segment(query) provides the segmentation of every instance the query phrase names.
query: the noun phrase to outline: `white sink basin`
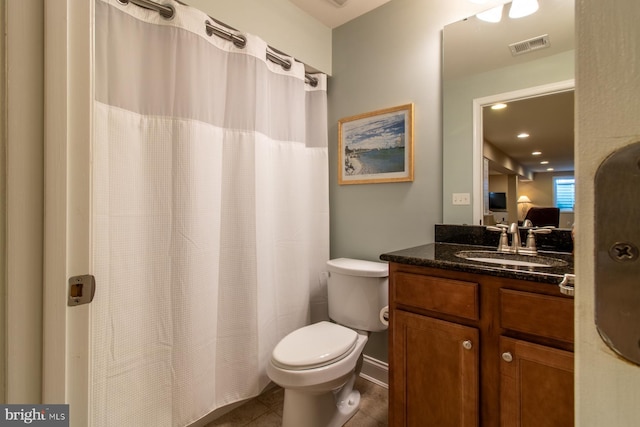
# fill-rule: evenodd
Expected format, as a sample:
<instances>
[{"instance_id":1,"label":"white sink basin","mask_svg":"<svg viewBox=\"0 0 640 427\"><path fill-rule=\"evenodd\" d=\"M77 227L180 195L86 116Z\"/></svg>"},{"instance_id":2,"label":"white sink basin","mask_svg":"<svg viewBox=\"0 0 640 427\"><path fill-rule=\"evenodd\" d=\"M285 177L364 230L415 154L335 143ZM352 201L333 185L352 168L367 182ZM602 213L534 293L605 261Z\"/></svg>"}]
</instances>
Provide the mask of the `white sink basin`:
<instances>
[{"instance_id":1,"label":"white sink basin","mask_svg":"<svg viewBox=\"0 0 640 427\"><path fill-rule=\"evenodd\" d=\"M536 255L532 256L517 254L503 253L492 251L463 251L456 253L458 257L473 261L491 264L496 264L506 266L529 267L559 267L568 265L566 261L559 259Z\"/></svg>"}]
</instances>

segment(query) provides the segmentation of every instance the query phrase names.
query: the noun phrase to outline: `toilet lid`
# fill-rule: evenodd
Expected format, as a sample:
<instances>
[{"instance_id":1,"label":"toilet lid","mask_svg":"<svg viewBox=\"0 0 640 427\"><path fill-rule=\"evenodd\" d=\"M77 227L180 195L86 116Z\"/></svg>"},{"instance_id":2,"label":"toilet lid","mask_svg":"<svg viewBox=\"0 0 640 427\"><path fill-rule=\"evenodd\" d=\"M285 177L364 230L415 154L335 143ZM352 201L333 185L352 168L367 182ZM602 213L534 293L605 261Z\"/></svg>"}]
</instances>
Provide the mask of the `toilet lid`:
<instances>
[{"instance_id":1,"label":"toilet lid","mask_svg":"<svg viewBox=\"0 0 640 427\"><path fill-rule=\"evenodd\" d=\"M299 370L315 368L329 364L346 356L355 347L358 335L354 330L326 321L322 321L293 331L279 342L272 353L272 360L276 366L292 370Z\"/></svg>"}]
</instances>

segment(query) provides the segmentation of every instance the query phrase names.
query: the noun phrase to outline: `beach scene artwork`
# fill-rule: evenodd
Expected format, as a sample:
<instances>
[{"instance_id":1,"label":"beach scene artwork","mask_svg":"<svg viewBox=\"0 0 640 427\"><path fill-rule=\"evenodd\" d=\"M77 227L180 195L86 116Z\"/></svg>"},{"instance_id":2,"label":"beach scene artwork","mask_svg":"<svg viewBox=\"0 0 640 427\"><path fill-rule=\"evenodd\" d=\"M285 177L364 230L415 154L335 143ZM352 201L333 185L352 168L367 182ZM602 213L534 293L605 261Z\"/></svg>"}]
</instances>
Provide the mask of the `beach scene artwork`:
<instances>
[{"instance_id":1,"label":"beach scene artwork","mask_svg":"<svg viewBox=\"0 0 640 427\"><path fill-rule=\"evenodd\" d=\"M405 181L412 180L412 104L340 120L339 126L340 153L340 183L359 183Z\"/></svg>"}]
</instances>

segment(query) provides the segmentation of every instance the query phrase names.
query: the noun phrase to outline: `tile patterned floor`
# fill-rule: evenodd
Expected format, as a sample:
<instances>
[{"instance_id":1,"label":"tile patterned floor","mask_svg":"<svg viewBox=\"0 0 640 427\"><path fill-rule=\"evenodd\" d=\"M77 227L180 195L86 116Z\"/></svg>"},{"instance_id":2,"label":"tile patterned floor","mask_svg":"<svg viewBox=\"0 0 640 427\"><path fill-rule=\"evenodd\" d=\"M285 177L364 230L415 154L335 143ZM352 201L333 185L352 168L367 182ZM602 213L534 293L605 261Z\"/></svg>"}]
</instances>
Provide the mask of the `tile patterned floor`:
<instances>
[{"instance_id":1,"label":"tile patterned floor","mask_svg":"<svg viewBox=\"0 0 640 427\"><path fill-rule=\"evenodd\" d=\"M209 424L205 427L280 427L282 420L282 409L284 392L281 388L276 387L251 400L243 405ZM344 427L380 427L387 426L388 389L361 378L356 381L356 388L361 394L361 404L359 410Z\"/></svg>"}]
</instances>

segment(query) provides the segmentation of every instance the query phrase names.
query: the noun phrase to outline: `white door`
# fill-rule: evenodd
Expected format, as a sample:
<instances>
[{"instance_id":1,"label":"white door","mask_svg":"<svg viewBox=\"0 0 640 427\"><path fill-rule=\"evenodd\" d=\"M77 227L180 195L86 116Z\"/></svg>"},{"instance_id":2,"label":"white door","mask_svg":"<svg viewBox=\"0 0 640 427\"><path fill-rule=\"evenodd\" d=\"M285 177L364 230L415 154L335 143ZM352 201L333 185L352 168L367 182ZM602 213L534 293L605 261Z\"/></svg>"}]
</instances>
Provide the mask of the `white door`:
<instances>
[{"instance_id":1,"label":"white door","mask_svg":"<svg viewBox=\"0 0 640 427\"><path fill-rule=\"evenodd\" d=\"M89 358L90 304L71 307L67 306L68 281L71 276L91 273L90 240L91 188L90 160L92 133L92 99L93 0L48 0L44 2L45 14L45 225L44 252L44 282L43 403L68 403L70 407L70 426L89 427Z\"/></svg>"}]
</instances>

